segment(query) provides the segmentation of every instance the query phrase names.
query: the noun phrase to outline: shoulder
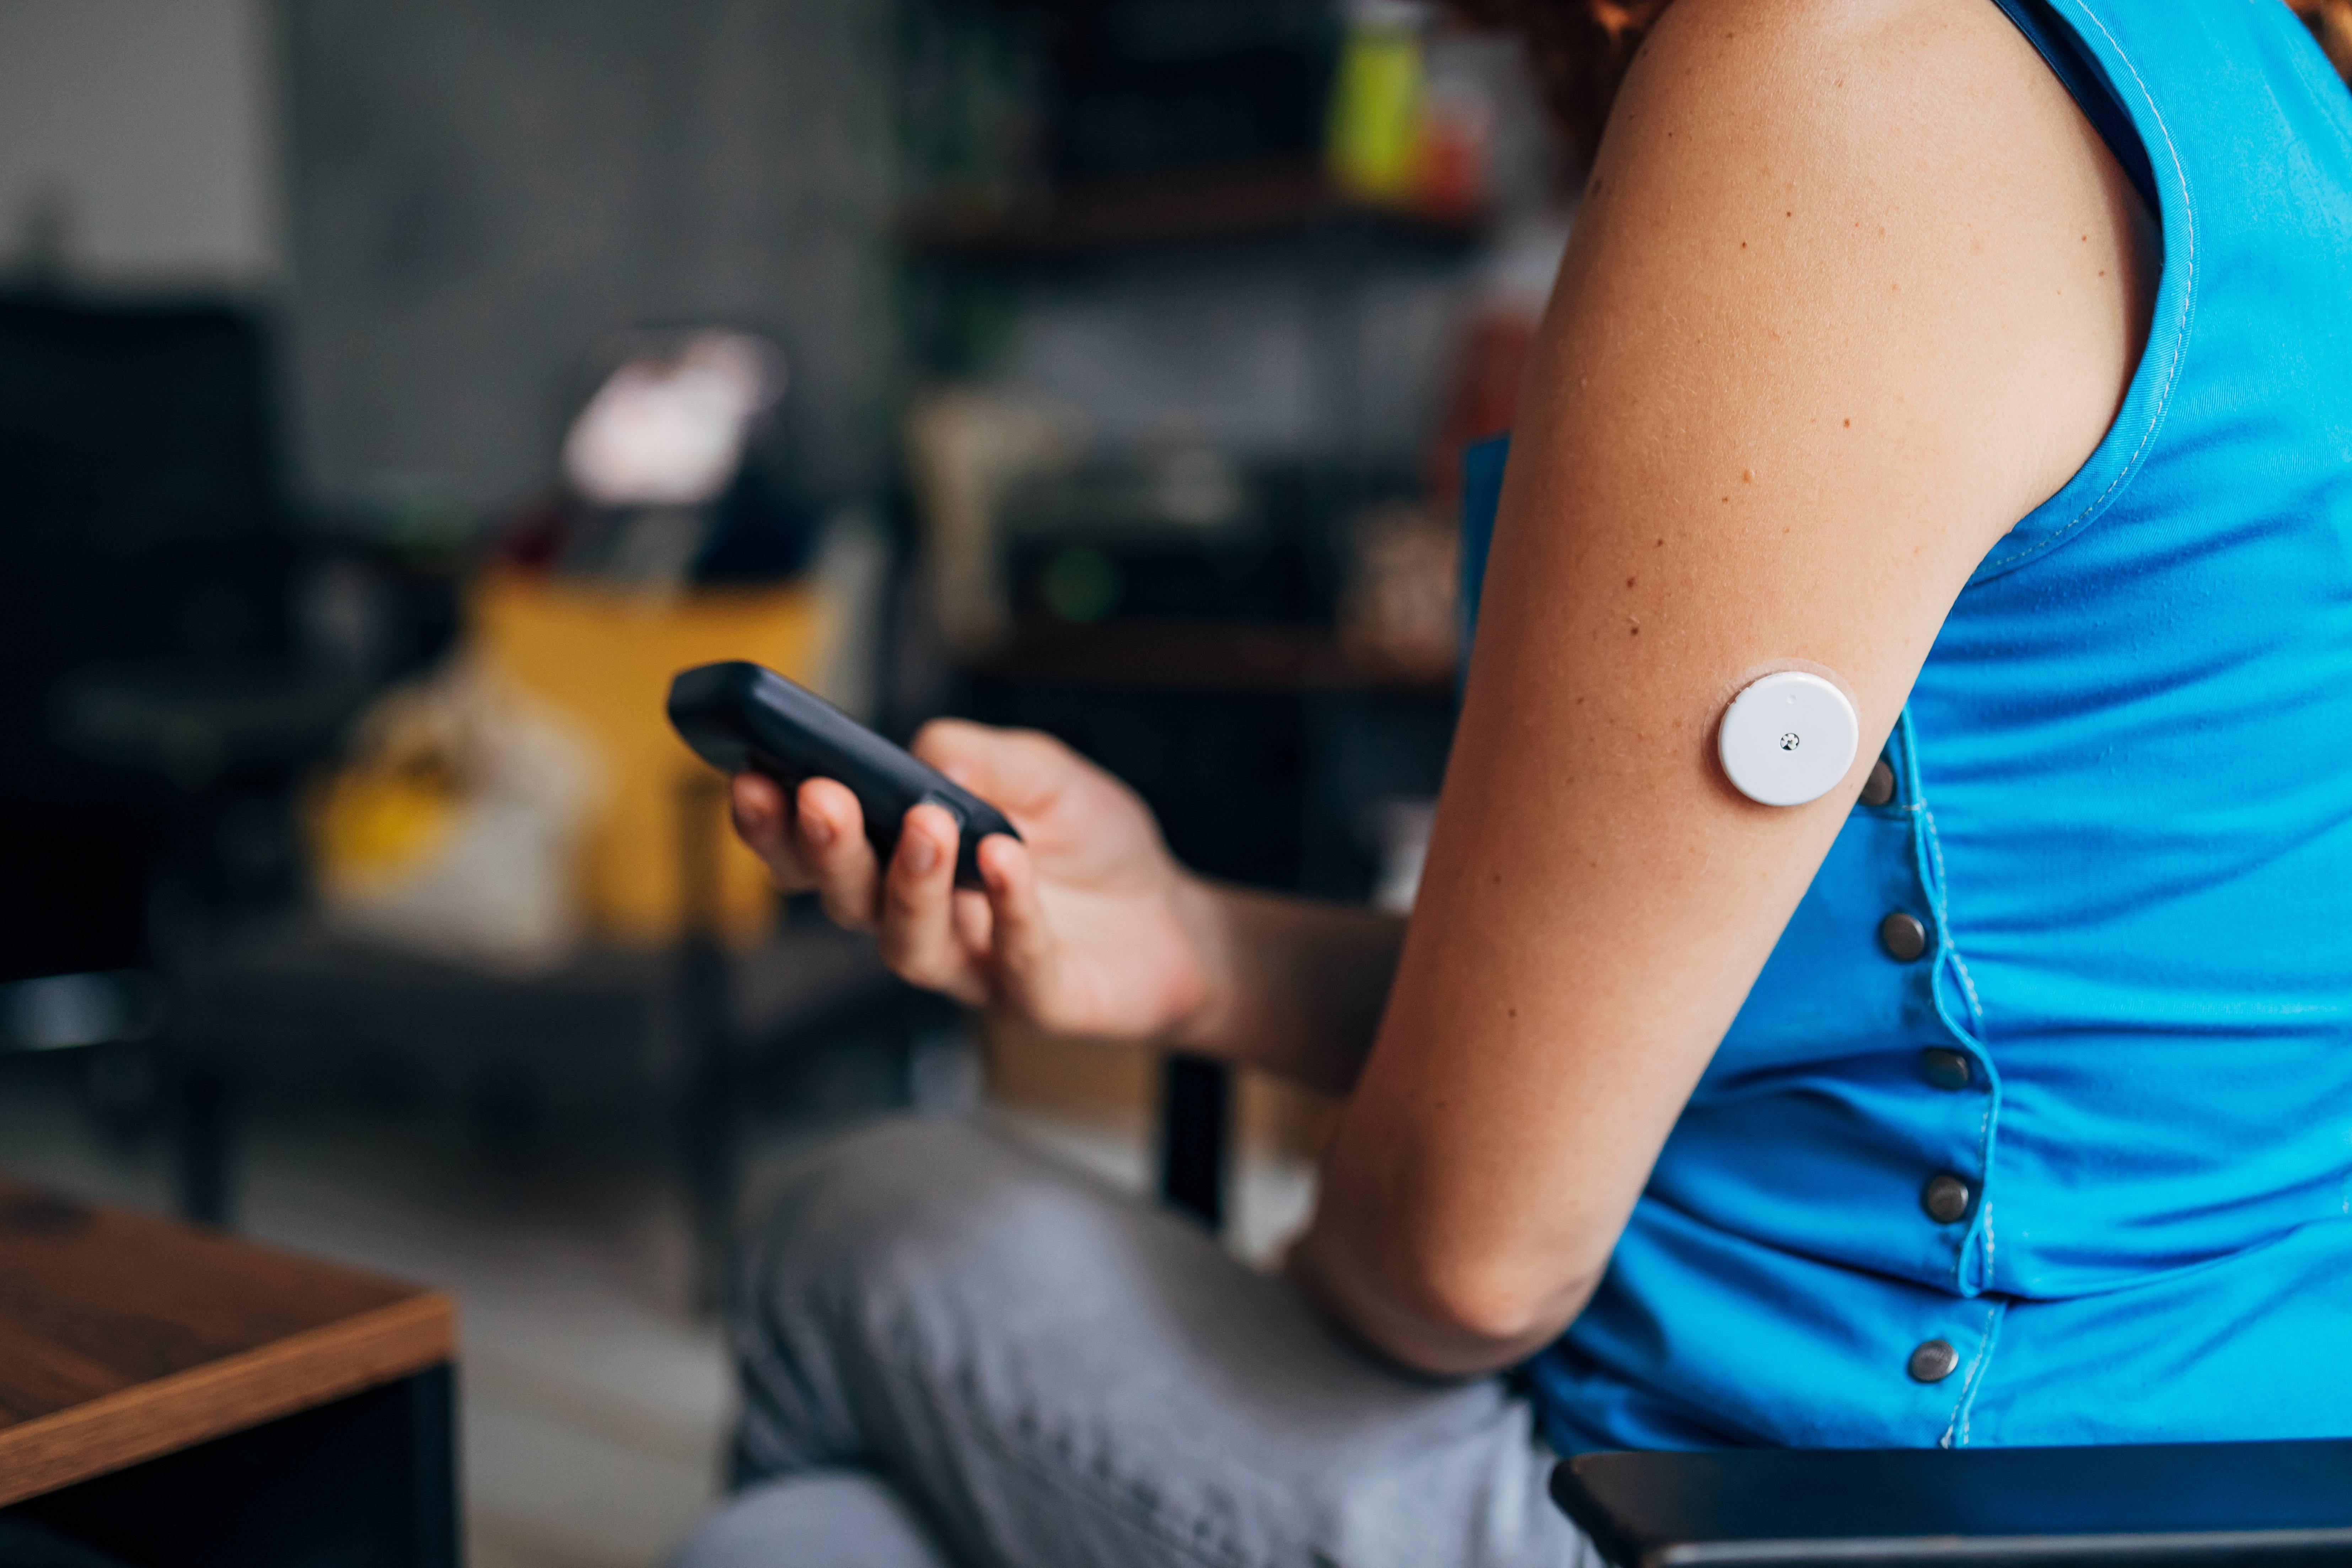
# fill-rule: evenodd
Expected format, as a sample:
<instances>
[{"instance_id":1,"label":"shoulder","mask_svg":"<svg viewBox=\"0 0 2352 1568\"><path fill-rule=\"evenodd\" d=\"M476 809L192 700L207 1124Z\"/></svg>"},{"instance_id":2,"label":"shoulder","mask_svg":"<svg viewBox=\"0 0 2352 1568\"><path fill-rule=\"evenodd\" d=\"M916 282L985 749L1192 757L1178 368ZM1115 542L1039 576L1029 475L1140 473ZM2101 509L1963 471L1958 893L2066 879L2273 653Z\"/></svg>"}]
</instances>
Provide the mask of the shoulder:
<instances>
[{"instance_id":1,"label":"shoulder","mask_svg":"<svg viewBox=\"0 0 2352 1568\"><path fill-rule=\"evenodd\" d=\"M1755 129L1834 137L1858 130L1930 129L1937 122L1960 125L2033 102L2063 106L2066 100L2031 45L1994 0L1674 0L1647 37L1634 62L1621 107L1640 115L1678 109Z\"/></svg>"},{"instance_id":2,"label":"shoulder","mask_svg":"<svg viewBox=\"0 0 2352 1568\"><path fill-rule=\"evenodd\" d=\"M1717 198L1794 188L1960 213L1987 199L2035 198L2044 207L2075 195L2103 153L2065 89L1994 0L1675 0L1637 55L1612 120L1601 163L1636 162L1647 178L1703 180Z\"/></svg>"},{"instance_id":3,"label":"shoulder","mask_svg":"<svg viewBox=\"0 0 2352 1568\"><path fill-rule=\"evenodd\" d=\"M1972 426L1978 451L2010 454L2009 482L1986 497L1994 534L2063 484L2105 432L2137 356L2156 266L2126 181L2061 84L1993 0L1675 0L1633 62L1596 160L1555 313L1613 339L1651 329L1647 349L1682 359L1681 394L1706 381L1718 395L1761 376L1780 388L1871 382L1926 422ZM1919 455L1882 447L1894 461Z\"/></svg>"}]
</instances>

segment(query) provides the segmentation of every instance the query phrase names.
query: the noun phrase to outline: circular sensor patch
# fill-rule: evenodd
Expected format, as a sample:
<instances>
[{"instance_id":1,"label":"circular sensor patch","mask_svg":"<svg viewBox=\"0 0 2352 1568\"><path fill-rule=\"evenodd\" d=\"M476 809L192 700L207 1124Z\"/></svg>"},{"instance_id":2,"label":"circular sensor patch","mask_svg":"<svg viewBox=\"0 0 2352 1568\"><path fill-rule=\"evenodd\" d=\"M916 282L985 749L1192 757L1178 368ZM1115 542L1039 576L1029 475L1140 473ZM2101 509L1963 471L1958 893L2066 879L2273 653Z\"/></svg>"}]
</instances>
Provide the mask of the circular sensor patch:
<instances>
[{"instance_id":1,"label":"circular sensor patch","mask_svg":"<svg viewBox=\"0 0 2352 1568\"><path fill-rule=\"evenodd\" d=\"M1765 805L1786 806L1806 804L1830 792L1843 780L1853 763L1858 744L1858 720L1853 705L1840 689L1822 678L1800 671L1784 671L1764 677L1742 690L1727 710L1718 731L1718 754L1727 777L1742 794Z\"/></svg>"}]
</instances>

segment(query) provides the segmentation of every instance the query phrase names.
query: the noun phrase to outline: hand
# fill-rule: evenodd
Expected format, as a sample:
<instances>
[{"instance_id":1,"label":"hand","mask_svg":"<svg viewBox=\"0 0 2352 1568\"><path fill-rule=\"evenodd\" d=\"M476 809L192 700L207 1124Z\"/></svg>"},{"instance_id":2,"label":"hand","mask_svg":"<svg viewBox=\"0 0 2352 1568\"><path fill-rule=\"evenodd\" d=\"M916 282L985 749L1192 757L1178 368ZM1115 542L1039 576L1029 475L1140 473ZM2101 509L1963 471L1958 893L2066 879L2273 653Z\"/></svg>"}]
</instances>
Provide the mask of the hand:
<instances>
[{"instance_id":1,"label":"hand","mask_svg":"<svg viewBox=\"0 0 2352 1568\"><path fill-rule=\"evenodd\" d=\"M1148 1039L1172 1034L1203 1008L1210 994L1216 898L1170 856L1148 807L1118 780L1045 735L943 720L925 726L910 750L1007 814L1024 837L988 837L976 854L985 892L952 886L959 832L952 816L933 804L909 809L889 866L877 866L855 795L836 781L811 778L791 795L759 774L737 775L731 790L736 829L787 890L816 889L828 916L846 928L874 931L885 961L906 980L1056 1033Z\"/></svg>"}]
</instances>

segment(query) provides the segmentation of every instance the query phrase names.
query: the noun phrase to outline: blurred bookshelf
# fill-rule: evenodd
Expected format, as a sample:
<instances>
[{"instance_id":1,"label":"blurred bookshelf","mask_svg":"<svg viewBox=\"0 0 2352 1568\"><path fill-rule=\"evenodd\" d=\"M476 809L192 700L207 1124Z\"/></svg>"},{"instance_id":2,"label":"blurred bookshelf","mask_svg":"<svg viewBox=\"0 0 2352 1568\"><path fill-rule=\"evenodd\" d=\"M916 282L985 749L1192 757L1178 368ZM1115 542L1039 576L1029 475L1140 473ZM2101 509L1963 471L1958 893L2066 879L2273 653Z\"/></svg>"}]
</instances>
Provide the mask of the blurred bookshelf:
<instances>
[{"instance_id":1,"label":"blurred bookshelf","mask_svg":"<svg viewBox=\"0 0 2352 1568\"><path fill-rule=\"evenodd\" d=\"M903 14L898 126L905 203L891 226L903 365L918 398L908 427L909 502L957 599L941 611L944 703L980 721L1049 731L1123 779L1150 805L1178 857L1219 879L1352 901L1381 886L1383 816L1436 795L1451 735L1454 652L1450 607L1409 645L1366 633L1389 556L1415 560L1451 605L1453 517L1433 445L1453 434L1447 405L1469 347L1462 324L1508 234L1543 197L1506 154L1535 100L1513 96L1496 51L1431 14L1311 0L919 0ZM1161 1081L1162 1194L1216 1223L1232 1092L1223 1067L1178 1058ZM1223 492L1217 506L1150 498Z\"/></svg>"},{"instance_id":2,"label":"blurred bookshelf","mask_svg":"<svg viewBox=\"0 0 2352 1568\"><path fill-rule=\"evenodd\" d=\"M1444 700L1451 695L1453 673L1400 665L1346 647L1328 628L1310 626L1207 626L1181 623L1129 623L1078 626L1034 622L1016 630L1008 642L974 668L974 673L996 679L1062 682L1075 685L1204 689L1240 692L1361 692Z\"/></svg>"},{"instance_id":3,"label":"blurred bookshelf","mask_svg":"<svg viewBox=\"0 0 2352 1568\"><path fill-rule=\"evenodd\" d=\"M942 262L1003 263L1071 258L1143 247L1312 237L1339 232L1355 238L1447 249L1470 247L1485 238L1490 226L1483 212L1445 215L1364 203L1341 192L1317 161L1297 160L1088 181L1041 200L1004 203L964 197L936 200L911 212L901 224L901 240L914 256Z\"/></svg>"}]
</instances>

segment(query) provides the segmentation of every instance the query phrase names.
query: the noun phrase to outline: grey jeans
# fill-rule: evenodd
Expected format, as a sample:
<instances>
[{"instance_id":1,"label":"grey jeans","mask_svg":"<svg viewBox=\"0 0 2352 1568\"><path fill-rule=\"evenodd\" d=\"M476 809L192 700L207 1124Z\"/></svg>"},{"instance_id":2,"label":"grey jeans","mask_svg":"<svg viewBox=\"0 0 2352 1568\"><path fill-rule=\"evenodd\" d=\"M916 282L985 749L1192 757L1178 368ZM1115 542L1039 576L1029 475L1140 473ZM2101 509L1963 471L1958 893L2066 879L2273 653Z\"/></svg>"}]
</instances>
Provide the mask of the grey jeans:
<instances>
[{"instance_id":1,"label":"grey jeans","mask_svg":"<svg viewBox=\"0 0 2352 1568\"><path fill-rule=\"evenodd\" d=\"M791 1179L748 1270L736 1331L744 1405L733 1461L740 1492L682 1547L676 1568L1568 1568L1599 1560L1547 1500L1549 1457L1534 1436L1530 1405L1496 1379L1443 1384L1400 1375L1332 1335L1279 1282L1242 1267L1192 1225L1103 1190L980 1126L900 1121L830 1146Z\"/></svg>"}]
</instances>

